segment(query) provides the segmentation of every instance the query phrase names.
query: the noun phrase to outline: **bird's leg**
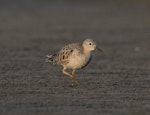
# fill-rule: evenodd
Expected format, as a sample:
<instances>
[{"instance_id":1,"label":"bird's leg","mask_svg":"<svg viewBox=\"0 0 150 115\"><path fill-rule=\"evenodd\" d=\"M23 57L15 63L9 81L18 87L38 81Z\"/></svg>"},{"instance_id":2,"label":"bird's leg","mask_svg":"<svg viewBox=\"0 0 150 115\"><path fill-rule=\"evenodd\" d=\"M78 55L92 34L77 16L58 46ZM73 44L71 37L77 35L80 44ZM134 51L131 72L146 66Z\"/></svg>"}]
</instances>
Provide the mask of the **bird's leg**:
<instances>
[{"instance_id":1,"label":"bird's leg","mask_svg":"<svg viewBox=\"0 0 150 115\"><path fill-rule=\"evenodd\" d=\"M76 85L77 83L77 81L74 76L75 70L72 71L72 74L70 74L65 70L67 69L63 68L62 73L70 77L72 81L72 85Z\"/></svg>"},{"instance_id":2,"label":"bird's leg","mask_svg":"<svg viewBox=\"0 0 150 115\"><path fill-rule=\"evenodd\" d=\"M63 68L62 73L72 78L72 75L67 72L66 69Z\"/></svg>"},{"instance_id":3,"label":"bird's leg","mask_svg":"<svg viewBox=\"0 0 150 115\"><path fill-rule=\"evenodd\" d=\"M74 76L76 71L75 68L72 72L73 77Z\"/></svg>"},{"instance_id":4,"label":"bird's leg","mask_svg":"<svg viewBox=\"0 0 150 115\"><path fill-rule=\"evenodd\" d=\"M76 70L75 68L72 72L72 78L73 76L72 80L75 85L79 84L78 83L75 77L75 74Z\"/></svg>"}]
</instances>

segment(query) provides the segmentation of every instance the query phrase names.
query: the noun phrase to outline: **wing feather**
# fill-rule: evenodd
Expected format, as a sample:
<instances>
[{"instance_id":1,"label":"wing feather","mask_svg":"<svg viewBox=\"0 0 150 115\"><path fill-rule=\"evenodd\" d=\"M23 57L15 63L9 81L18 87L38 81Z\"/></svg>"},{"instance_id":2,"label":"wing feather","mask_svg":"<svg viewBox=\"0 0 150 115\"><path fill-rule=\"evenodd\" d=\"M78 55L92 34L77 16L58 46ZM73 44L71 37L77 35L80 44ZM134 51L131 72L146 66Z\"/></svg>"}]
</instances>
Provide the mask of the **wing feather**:
<instances>
[{"instance_id":1,"label":"wing feather","mask_svg":"<svg viewBox=\"0 0 150 115\"><path fill-rule=\"evenodd\" d=\"M69 58L73 53L73 52L76 48L80 53L81 49L81 45L77 43L74 43L67 45L60 50L57 55L57 62L60 64L65 64L69 63Z\"/></svg>"}]
</instances>

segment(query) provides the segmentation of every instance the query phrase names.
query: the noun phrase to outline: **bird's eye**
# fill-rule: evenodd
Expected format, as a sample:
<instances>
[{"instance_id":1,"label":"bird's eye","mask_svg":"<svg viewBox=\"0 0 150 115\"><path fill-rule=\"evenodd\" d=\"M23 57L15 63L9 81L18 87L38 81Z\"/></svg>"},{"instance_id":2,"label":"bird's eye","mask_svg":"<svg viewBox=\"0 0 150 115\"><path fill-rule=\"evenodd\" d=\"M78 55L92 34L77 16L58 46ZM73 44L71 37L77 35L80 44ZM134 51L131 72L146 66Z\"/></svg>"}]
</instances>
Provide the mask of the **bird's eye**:
<instances>
[{"instance_id":1,"label":"bird's eye","mask_svg":"<svg viewBox=\"0 0 150 115\"><path fill-rule=\"evenodd\" d=\"M89 45L92 45L92 43L89 43Z\"/></svg>"}]
</instances>

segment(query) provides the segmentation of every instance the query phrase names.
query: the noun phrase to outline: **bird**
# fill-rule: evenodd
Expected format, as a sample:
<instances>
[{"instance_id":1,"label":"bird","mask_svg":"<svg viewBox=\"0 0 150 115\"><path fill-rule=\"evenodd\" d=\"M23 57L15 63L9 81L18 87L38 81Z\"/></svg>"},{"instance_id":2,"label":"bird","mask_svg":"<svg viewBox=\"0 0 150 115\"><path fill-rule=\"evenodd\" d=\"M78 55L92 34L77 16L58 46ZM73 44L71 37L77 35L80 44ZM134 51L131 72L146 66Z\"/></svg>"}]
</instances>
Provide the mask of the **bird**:
<instances>
[{"instance_id":1,"label":"bird","mask_svg":"<svg viewBox=\"0 0 150 115\"><path fill-rule=\"evenodd\" d=\"M48 62L53 62L51 63L63 66L62 73L70 77L72 82L71 86L75 86L79 83L78 82L75 77L75 73L76 71L85 67L89 64L92 59L93 55L93 51L97 50L101 52L104 52L99 48L98 48L96 43L93 39L89 38L85 39L82 43L72 43L67 45L62 48L57 52L51 55L52 54L48 54L46 57L47 57L45 61ZM67 72L68 69L71 69L72 71L71 73Z\"/></svg>"}]
</instances>

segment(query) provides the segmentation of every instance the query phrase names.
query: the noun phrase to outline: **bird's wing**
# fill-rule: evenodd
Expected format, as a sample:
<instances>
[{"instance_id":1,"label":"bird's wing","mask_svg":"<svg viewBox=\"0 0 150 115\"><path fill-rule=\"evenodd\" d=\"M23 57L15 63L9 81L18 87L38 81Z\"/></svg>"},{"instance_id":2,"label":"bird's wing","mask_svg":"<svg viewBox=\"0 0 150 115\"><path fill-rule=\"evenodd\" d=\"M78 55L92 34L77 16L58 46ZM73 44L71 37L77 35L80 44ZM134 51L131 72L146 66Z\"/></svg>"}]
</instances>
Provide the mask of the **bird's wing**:
<instances>
[{"instance_id":1,"label":"bird's wing","mask_svg":"<svg viewBox=\"0 0 150 115\"><path fill-rule=\"evenodd\" d=\"M65 64L69 63L69 57L73 54L74 50L76 50L80 52L81 48L80 44L76 43L72 43L72 44L67 45L60 50L57 55L57 62L60 64Z\"/></svg>"}]
</instances>

